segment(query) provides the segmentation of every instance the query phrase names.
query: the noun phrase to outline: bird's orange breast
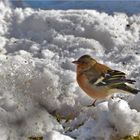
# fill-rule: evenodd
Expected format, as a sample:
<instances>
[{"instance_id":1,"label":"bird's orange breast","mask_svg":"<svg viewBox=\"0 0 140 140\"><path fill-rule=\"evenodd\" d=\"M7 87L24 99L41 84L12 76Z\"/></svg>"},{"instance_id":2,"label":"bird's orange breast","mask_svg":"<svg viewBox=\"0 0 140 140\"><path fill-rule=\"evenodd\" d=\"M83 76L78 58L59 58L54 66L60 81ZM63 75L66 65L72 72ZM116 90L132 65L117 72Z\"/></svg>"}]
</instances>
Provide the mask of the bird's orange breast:
<instances>
[{"instance_id":1,"label":"bird's orange breast","mask_svg":"<svg viewBox=\"0 0 140 140\"><path fill-rule=\"evenodd\" d=\"M81 74L77 75L77 81L80 87L91 97L95 99L102 99L108 96L107 91L107 89L106 88L102 90L98 88L95 88L97 87L89 83L88 79L87 79L86 75L83 74L79 75Z\"/></svg>"}]
</instances>

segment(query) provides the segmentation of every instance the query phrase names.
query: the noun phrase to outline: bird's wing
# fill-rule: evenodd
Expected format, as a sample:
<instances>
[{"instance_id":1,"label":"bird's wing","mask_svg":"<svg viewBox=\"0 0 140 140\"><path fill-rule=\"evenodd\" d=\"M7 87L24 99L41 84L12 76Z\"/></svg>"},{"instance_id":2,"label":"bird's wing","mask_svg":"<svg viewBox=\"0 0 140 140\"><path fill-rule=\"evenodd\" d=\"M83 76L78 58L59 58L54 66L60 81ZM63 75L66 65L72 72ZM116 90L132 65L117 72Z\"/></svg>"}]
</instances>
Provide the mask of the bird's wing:
<instances>
[{"instance_id":1,"label":"bird's wing","mask_svg":"<svg viewBox=\"0 0 140 140\"><path fill-rule=\"evenodd\" d=\"M98 86L108 86L108 85L110 86L116 84L124 83L128 83L133 84L135 81L136 80L126 79L126 74L120 71L116 70L109 70L105 73L101 74L101 75L98 79L94 80L96 79L90 81L91 84Z\"/></svg>"}]
</instances>

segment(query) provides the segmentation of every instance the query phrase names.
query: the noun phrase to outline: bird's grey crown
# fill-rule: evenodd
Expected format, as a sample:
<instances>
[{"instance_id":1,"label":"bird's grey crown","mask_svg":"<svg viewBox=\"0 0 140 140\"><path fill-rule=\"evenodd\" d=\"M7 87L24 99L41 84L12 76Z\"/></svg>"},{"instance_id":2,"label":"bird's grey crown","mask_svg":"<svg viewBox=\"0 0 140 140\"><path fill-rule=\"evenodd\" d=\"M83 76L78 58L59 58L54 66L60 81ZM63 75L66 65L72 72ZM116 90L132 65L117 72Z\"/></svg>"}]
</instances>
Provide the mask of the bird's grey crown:
<instances>
[{"instance_id":1,"label":"bird's grey crown","mask_svg":"<svg viewBox=\"0 0 140 140\"><path fill-rule=\"evenodd\" d=\"M84 55L80 57L79 60L91 58L91 56L89 55Z\"/></svg>"}]
</instances>

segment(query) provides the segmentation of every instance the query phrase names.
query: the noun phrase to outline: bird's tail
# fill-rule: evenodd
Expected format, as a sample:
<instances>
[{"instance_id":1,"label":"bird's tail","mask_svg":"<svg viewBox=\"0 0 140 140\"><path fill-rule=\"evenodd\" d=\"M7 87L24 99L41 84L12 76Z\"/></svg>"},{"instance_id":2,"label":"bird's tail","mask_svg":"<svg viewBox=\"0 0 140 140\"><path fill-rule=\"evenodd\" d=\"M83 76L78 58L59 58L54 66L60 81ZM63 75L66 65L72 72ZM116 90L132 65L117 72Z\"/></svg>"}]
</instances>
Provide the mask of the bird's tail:
<instances>
[{"instance_id":1,"label":"bird's tail","mask_svg":"<svg viewBox=\"0 0 140 140\"><path fill-rule=\"evenodd\" d=\"M115 88L129 92L133 94L138 94L136 93L140 92L140 90L133 88L129 86L124 83L122 83L120 84L113 85L112 84L113 88Z\"/></svg>"}]
</instances>

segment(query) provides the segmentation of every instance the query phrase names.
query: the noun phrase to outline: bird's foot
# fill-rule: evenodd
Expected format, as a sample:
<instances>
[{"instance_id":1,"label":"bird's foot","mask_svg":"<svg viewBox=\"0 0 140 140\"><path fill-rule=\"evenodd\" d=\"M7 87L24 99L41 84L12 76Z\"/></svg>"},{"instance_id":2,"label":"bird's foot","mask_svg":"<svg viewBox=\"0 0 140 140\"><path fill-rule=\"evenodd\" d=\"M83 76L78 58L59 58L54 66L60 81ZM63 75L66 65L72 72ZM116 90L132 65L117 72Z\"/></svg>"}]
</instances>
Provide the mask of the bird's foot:
<instances>
[{"instance_id":1,"label":"bird's foot","mask_svg":"<svg viewBox=\"0 0 140 140\"><path fill-rule=\"evenodd\" d=\"M97 100L95 100L92 104L87 106L88 107L95 107L96 105L95 104Z\"/></svg>"}]
</instances>

